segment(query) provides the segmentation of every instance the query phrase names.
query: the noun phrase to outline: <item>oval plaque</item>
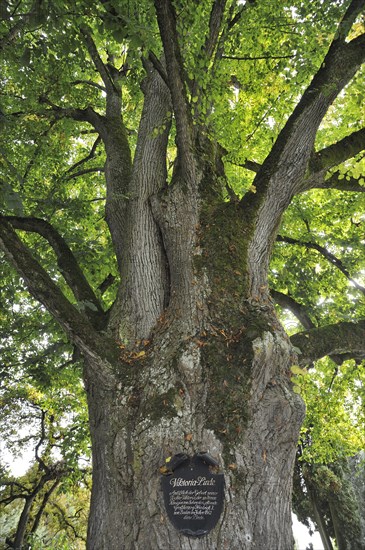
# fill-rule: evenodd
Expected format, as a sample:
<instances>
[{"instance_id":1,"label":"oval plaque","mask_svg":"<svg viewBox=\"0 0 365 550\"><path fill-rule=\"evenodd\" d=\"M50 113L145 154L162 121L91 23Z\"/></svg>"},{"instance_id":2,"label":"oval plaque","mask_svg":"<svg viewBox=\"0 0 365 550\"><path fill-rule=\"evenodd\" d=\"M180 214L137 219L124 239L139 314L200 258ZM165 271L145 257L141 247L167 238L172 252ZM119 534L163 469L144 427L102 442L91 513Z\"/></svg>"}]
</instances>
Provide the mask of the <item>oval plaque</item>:
<instances>
[{"instance_id":1,"label":"oval plaque","mask_svg":"<svg viewBox=\"0 0 365 550\"><path fill-rule=\"evenodd\" d=\"M216 461L206 453L199 453L190 458L184 454L175 455L170 461L175 467L171 473L162 477L162 484L165 506L169 519L176 529L185 535L197 537L205 535L214 528L218 521L223 508L224 494L224 475L214 473L210 470L218 465Z\"/></svg>"}]
</instances>

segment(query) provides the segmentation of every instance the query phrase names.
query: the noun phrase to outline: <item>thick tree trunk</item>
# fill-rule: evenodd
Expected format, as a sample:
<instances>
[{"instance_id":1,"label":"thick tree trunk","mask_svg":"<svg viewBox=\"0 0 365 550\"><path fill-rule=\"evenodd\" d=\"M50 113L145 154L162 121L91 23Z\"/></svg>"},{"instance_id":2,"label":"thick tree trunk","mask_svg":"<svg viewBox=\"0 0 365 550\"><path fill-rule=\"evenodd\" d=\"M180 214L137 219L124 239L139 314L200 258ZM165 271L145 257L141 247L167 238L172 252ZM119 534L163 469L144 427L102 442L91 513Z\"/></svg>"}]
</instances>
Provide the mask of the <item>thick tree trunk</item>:
<instances>
[{"instance_id":1,"label":"thick tree trunk","mask_svg":"<svg viewBox=\"0 0 365 550\"><path fill-rule=\"evenodd\" d=\"M280 333L263 332L252 340L242 343L227 331L224 335L213 332L202 341L197 338L182 343L170 335L163 338L151 356L134 364L135 376L127 380L121 375L114 391L104 391L97 385L89 385L90 421L93 446L94 478L88 543L88 549L165 549L170 548L193 549L292 549L291 516L292 471L303 407L299 398L290 391L288 373L290 362L290 347ZM224 510L216 527L204 538L191 538L180 534L169 522L163 502L159 469L167 457L182 451L192 455L197 452L207 451L218 460L225 475L225 499Z\"/></svg>"},{"instance_id":2,"label":"thick tree trunk","mask_svg":"<svg viewBox=\"0 0 365 550\"><path fill-rule=\"evenodd\" d=\"M102 308L73 261L66 271L66 281L78 301L91 303L99 315L80 313L30 254L5 220L1 220L2 246L35 297L50 311L85 358L85 385L88 397L93 457L93 484L87 548L97 550L188 548L195 549L288 550L292 548L291 513L292 473L300 425L304 414L303 404L290 385L290 367L295 360L291 346L276 317L268 297L267 276L272 249L281 217L294 195L309 187L310 166L317 130L330 105L357 71L364 58L363 35L349 41L345 39L364 2L351 1L323 63L286 124L239 205L226 202L224 173L217 144L207 142L212 129L199 126L205 111L198 112L203 91L187 77L174 5L170 0L154 0L164 55L160 61L143 61L147 76L143 85L144 103L136 147L132 153L122 115L121 73L129 72L129 61L117 75L104 63L88 30L81 29L91 59L105 86L106 106L103 116L90 107L83 109L60 108L48 102L56 114L91 123L105 143L106 216L119 268L120 288L104 333L101 328ZM183 451L190 455L207 450L218 462L225 478L224 510L215 529L198 539L181 535L169 522L163 502L159 469L167 457ZM226 32L239 20L242 10L228 21L224 12L225 2L214 2L207 38L197 59L206 57L210 72L221 55ZM35 231L46 236L56 253L62 271L70 255L63 242L38 223ZM172 178L168 182L166 160L172 122L177 146ZM115 23L118 19L118 10L103 1Z\"/></svg>"},{"instance_id":3,"label":"thick tree trunk","mask_svg":"<svg viewBox=\"0 0 365 550\"><path fill-rule=\"evenodd\" d=\"M106 387L94 378L95 371L102 372L103 366L86 368L86 384L89 401L94 476L88 538L88 550L154 549L190 549L291 550L293 546L291 523L292 475L299 431L304 412L302 401L291 389L290 366L295 361L289 341L277 320L272 306L263 289L260 297L249 295L250 281L247 251L252 233L252 219L245 220L240 206L223 202L219 196L219 161L214 166L214 150L203 170L192 160L191 174L183 174L177 165L172 184L150 199L153 215L160 231L169 273L169 302L146 341L143 322L135 342L125 343L120 329L116 337L121 340L121 359ZM205 450L218 461L225 478L224 508L216 527L204 537L194 538L180 534L169 521L163 500L160 469L168 457L183 451L191 456ZM124 303L132 286L125 290ZM133 256L131 247L126 254ZM144 224L138 225L143 233Z\"/></svg>"},{"instance_id":4,"label":"thick tree trunk","mask_svg":"<svg viewBox=\"0 0 365 550\"><path fill-rule=\"evenodd\" d=\"M88 542L89 549L222 549L292 549L291 514L292 474L299 432L304 410L301 400L291 389L290 367L294 359L289 341L280 326L269 301L258 301L247 296L247 284L243 268L247 240L237 228L242 222L239 206L201 203L199 213L193 192L187 196L176 186L169 194L163 193L162 208L155 204L154 209L160 225L170 269L171 299L165 314L161 316L149 341L121 349L121 367L115 373L115 381L105 389L90 376L87 382L93 447L94 479ZM159 468L169 456L182 452L192 455L205 450L216 458L225 477L225 493L224 510L216 527L207 535L200 538L190 538L179 533L169 521L163 501Z\"/></svg>"}]
</instances>

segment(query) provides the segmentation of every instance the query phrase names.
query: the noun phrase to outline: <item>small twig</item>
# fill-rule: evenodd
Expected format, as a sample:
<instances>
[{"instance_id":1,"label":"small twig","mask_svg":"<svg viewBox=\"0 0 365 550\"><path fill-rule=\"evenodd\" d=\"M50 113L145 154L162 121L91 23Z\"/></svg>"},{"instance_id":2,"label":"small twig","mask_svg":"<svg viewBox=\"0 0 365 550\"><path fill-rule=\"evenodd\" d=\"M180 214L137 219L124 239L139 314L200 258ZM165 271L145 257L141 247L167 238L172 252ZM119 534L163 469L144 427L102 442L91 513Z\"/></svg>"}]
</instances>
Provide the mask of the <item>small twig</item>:
<instances>
[{"instance_id":1,"label":"small twig","mask_svg":"<svg viewBox=\"0 0 365 550\"><path fill-rule=\"evenodd\" d=\"M83 84L91 86L96 88L104 92L106 92L106 88L103 86L95 82L88 80L76 80L71 82L72 85L76 85Z\"/></svg>"},{"instance_id":2,"label":"small twig","mask_svg":"<svg viewBox=\"0 0 365 550\"><path fill-rule=\"evenodd\" d=\"M255 60L272 59L274 60L279 59L283 59L294 58L295 56L296 55L273 56L269 55L255 56L240 56L222 55L222 59L227 59L241 61L251 61Z\"/></svg>"},{"instance_id":3,"label":"small twig","mask_svg":"<svg viewBox=\"0 0 365 550\"><path fill-rule=\"evenodd\" d=\"M98 136L93 144L91 149L88 155L76 163L68 169L66 173L72 172L74 170L83 164L94 158L96 153L97 148L101 141L101 137L99 136Z\"/></svg>"},{"instance_id":4,"label":"small twig","mask_svg":"<svg viewBox=\"0 0 365 550\"><path fill-rule=\"evenodd\" d=\"M312 242L301 241L288 237L284 237L278 234L277 241L295 245L303 246L309 249L313 249L320 253L323 257L327 259L331 264L341 271L350 282L360 291L365 295L365 288L354 280L350 275L349 271L345 267L340 259L330 252L324 247L316 243Z\"/></svg>"},{"instance_id":5,"label":"small twig","mask_svg":"<svg viewBox=\"0 0 365 550\"><path fill-rule=\"evenodd\" d=\"M69 180L76 179L76 178L86 174L98 172L99 173L103 173L104 171L104 167L94 167L96 168L92 168L81 170L70 175L65 179Z\"/></svg>"}]
</instances>

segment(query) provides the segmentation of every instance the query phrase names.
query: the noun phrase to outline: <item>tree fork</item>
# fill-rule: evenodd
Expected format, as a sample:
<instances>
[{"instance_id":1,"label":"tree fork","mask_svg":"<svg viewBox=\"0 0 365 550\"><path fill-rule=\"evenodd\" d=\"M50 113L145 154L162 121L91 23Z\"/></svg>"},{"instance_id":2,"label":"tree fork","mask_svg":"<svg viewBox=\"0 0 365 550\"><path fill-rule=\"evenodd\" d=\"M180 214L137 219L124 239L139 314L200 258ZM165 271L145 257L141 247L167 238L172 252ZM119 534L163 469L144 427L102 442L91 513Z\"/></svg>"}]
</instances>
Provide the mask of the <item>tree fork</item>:
<instances>
[{"instance_id":1,"label":"tree fork","mask_svg":"<svg viewBox=\"0 0 365 550\"><path fill-rule=\"evenodd\" d=\"M172 273L172 288L177 290L153 332L150 341L134 351L126 348L122 355L132 370L123 374L113 391L102 391L90 379L88 389L95 475L89 530L89 548L119 548L120 540L111 524L117 521L124 535L123 548L195 548L200 550L226 547L251 549L254 540L257 548L292 548L290 511L291 471L294 463L299 427L304 416L301 399L291 391L290 366L295 360L289 340L280 328L270 303L250 302L243 270L235 273L244 258L245 240L238 234L236 224L243 219L239 205L216 206L214 197L210 206L201 206L199 225L189 225L190 237L182 231L183 221L190 212L192 197L185 194L175 181L160 205L159 215L165 215L164 239ZM168 521L162 498L159 469L167 457L179 452L191 454L206 450L218 459L226 480L225 510L217 528L202 539L189 539L178 533ZM271 516L269 508L265 520L260 514L273 501L280 503ZM220 216L225 216L227 229L220 232ZM178 203L182 217L173 217ZM263 526L263 521L269 521L273 528L269 530ZM187 286L188 277L194 276L193 286ZM119 511L122 501L124 512L121 518ZM200 212L196 205L192 212Z\"/></svg>"}]
</instances>

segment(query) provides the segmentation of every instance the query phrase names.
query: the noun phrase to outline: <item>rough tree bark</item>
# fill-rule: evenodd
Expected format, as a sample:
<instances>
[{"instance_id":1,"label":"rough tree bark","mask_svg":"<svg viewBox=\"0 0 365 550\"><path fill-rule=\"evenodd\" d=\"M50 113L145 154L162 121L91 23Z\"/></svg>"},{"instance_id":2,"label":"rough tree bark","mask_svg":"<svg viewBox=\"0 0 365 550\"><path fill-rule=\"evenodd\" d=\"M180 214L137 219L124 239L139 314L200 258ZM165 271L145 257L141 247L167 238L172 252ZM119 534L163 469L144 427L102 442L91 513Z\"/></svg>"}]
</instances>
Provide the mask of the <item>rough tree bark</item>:
<instances>
[{"instance_id":1,"label":"rough tree bark","mask_svg":"<svg viewBox=\"0 0 365 550\"><path fill-rule=\"evenodd\" d=\"M271 248L282 213L293 195L300 190L312 151L316 130L330 103L356 71L359 50L345 49L343 41L335 42L327 60L291 118L268 159L260 169L254 182L256 193L249 193L240 204L223 202L224 174L219 147L193 128L184 90L183 75L172 7L169 2L155 2L165 53L166 74L164 79L151 67L145 87L145 105L129 193L131 197L128 221L132 227L124 246L124 256L132 270L127 272L120 299L127 317L114 309L112 327L121 343L124 366L119 369L113 389L105 390L88 377L88 388L95 471L89 538L89 548L192 548L288 549L293 547L290 513L293 468L299 428L304 414L303 403L291 389L290 366L296 359L290 343L278 322L268 295L266 279ZM169 523L162 501L158 468L167 456L183 451L192 454L205 449L219 460L226 482L225 509L217 528L203 539L189 539L178 533ZM170 186L165 185L165 133L168 129L167 115L171 102L175 114L178 154ZM339 52L357 60L339 72ZM152 128L162 127L159 139L149 139ZM147 315L140 312L150 303L151 322L145 323ZM334 90L331 94L321 92L318 81ZM132 338L138 344L133 350L125 339ZM328 69L337 57L336 71Z\"/></svg>"},{"instance_id":2,"label":"rough tree bark","mask_svg":"<svg viewBox=\"0 0 365 550\"><path fill-rule=\"evenodd\" d=\"M352 1L324 62L256 176L253 189L240 202L224 200L225 184L221 147L208 139L205 130L193 125L176 30L174 9L168 0L154 0L164 51L162 62L145 61L144 104L136 152L132 163L121 111L120 89L102 62L89 35L84 31L88 51L105 84L107 108L103 117L90 109L57 113L91 123L104 140L106 153L107 219L115 248L122 280L115 305L102 326L99 317L79 313L58 290L56 286L30 256L5 219L0 222L2 247L26 282L30 291L53 313L85 358L85 385L88 398L93 458L93 482L88 539L88 550L196 549L287 550L294 548L291 527L292 474L300 425L304 414L303 401L291 390L290 367L297 359L291 343L277 319L268 291L267 276L271 251L281 217L294 194L318 183L318 177L310 179L308 171L318 127L330 104L355 73L364 57L363 36L346 43L344 29L348 30L363 5ZM189 538L178 533L168 521L162 498L159 468L167 457L183 450L189 454L206 450L218 460L225 477L225 505L217 527L203 538ZM177 156L171 181L166 185L166 149L172 111L175 117ZM206 48L212 54L219 34L214 29L221 14L216 10ZM70 286L77 297L80 285L69 277Z\"/></svg>"},{"instance_id":3,"label":"rough tree bark","mask_svg":"<svg viewBox=\"0 0 365 550\"><path fill-rule=\"evenodd\" d=\"M90 528L90 548L292 548L290 510L291 476L299 428L303 417L303 404L290 388L290 366L294 357L289 342L279 325L269 301L252 299L247 290L244 258L247 253L247 239L250 229L240 205L223 204L217 199L214 181L216 168L209 165L195 171L201 173L199 191L192 189L181 190L178 186L180 176L153 201L170 270L170 302L151 335L141 328L137 338L150 338L135 351L122 344L121 355L124 360L112 388L104 388L88 375L88 389L95 470ZM178 534L168 522L162 501L158 469L166 457L183 450L191 454L205 449L218 459L226 476L226 506L219 527L203 540L192 540ZM207 181L209 185L209 198L204 198Z\"/></svg>"}]
</instances>

